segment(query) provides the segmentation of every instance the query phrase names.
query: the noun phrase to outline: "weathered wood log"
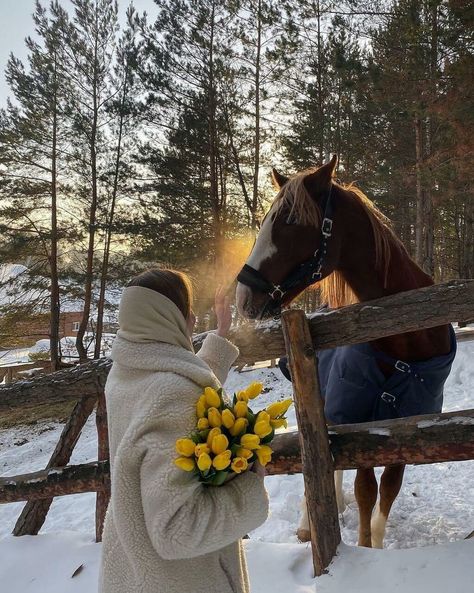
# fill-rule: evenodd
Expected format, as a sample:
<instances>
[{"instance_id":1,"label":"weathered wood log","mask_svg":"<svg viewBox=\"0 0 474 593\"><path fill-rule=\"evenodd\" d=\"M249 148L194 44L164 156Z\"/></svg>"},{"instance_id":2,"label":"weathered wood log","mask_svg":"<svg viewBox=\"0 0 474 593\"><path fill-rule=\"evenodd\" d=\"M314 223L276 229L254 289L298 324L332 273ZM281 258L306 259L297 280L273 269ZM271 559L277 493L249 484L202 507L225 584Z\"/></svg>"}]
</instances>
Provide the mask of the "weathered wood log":
<instances>
[{"instance_id":1,"label":"weathered wood log","mask_svg":"<svg viewBox=\"0 0 474 593\"><path fill-rule=\"evenodd\" d=\"M330 447L335 469L351 469L384 466L391 463L424 464L474 459L474 409L460 411L360 424L330 426ZM44 470L24 475L0 478L0 503L15 502L31 499L36 500L77 492L96 491L108 487L109 462L95 462L89 464ZM276 435L272 442L273 460L265 467L269 475L302 473L300 438L297 430ZM74 481L77 477L84 482L76 486Z\"/></svg>"},{"instance_id":2,"label":"weathered wood log","mask_svg":"<svg viewBox=\"0 0 474 593\"><path fill-rule=\"evenodd\" d=\"M308 318L313 344L319 350L369 341L393 335L436 326L473 317L474 311L474 280L454 280L449 282L420 289L408 291L382 298L333 310L310 314ZM250 322L231 331L229 339L239 347L240 353L238 362L249 360L255 361L279 357L285 354L284 342L279 321L272 320L259 323ZM205 337L201 334L200 341Z\"/></svg>"},{"instance_id":3,"label":"weathered wood log","mask_svg":"<svg viewBox=\"0 0 474 593\"><path fill-rule=\"evenodd\" d=\"M79 399L91 396L96 396L103 391L105 383L111 364L110 359L100 359L68 369L61 370L51 374L39 376L28 380L18 381L9 385L0 385L0 413L19 406L33 406L43 403L51 404Z\"/></svg>"},{"instance_id":4,"label":"weathered wood log","mask_svg":"<svg viewBox=\"0 0 474 593\"><path fill-rule=\"evenodd\" d=\"M324 405L321 395L316 362L307 319L302 310L291 310L283 313L282 320L284 338L292 377L296 413L300 434L302 464L308 513L310 521L311 539L315 577L324 573L337 552L337 548L341 540L334 480L334 467L331 455L324 411Z\"/></svg>"},{"instance_id":5,"label":"weathered wood log","mask_svg":"<svg viewBox=\"0 0 474 593\"><path fill-rule=\"evenodd\" d=\"M334 460L335 469L350 469L376 467L392 464L424 464L453 461L474 460L474 409L453 412L349 425L338 425L329 427L330 450ZM297 431L278 434L272 443L274 451L272 462L266 466L268 474L301 473L302 469L300 445Z\"/></svg>"},{"instance_id":6,"label":"weathered wood log","mask_svg":"<svg viewBox=\"0 0 474 593\"><path fill-rule=\"evenodd\" d=\"M109 450L108 429L106 403L105 394L102 392L99 396L97 405L96 418L96 423L98 438L98 458L99 462L109 460ZM97 491L96 504L96 542L102 541L102 534L105 517L110 497L110 488Z\"/></svg>"},{"instance_id":7,"label":"weathered wood log","mask_svg":"<svg viewBox=\"0 0 474 593\"><path fill-rule=\"evenodd\" d=\"M70 459L75 445L82 431L83 426L89 417L94 407L96 401L94 397L89 397L81 400L76 404L67 422L64 427L59 440L51 456L46 468L59 467L66 466ZM29 501L24 507L16 523L12 534L18 536L25 535L36 535L43 525L50 507L54 499L50 498L39 501Z\"/></svg>"},{"instance_id":8,"label":"weathered wood log","mask_svg":"<svg viewBox=\"0 0 474 593\"><path fill-rule=\"evenodd\" d=\"M110 488L110 471L108 462L92 462L92 463L48 469L23 475L0 478L0 503L20 502L25 500L34 501L40 501L58 496L89 492L98 492Z\"/></svg>"},{"instance_id":9,"label":"weathered wood log","mask_svg":"<svg viewBox=\"0 0 474 593\"><path fill-rule=\"evenodd\" d=\"M474 280L456 280L434 286L401 293L380 299L325 312L311 314L308 319L314 346L318 349L325 349L347 344L369 341L396 334L444 324L452 320L472 319L474 315ZM66 401L102 391L111 365L110 359L100 359L66 370L25 381L19 381L10 385L0 385L0 412L19 406ZM229 338L240 348L240 356L237 363L252 362L281 357L285 352L284 341L280 322L274 320L257 324L250 322L231 331ZM194 345L197 350L207 334L194 335Z\"/></svg>"}]
</instances>

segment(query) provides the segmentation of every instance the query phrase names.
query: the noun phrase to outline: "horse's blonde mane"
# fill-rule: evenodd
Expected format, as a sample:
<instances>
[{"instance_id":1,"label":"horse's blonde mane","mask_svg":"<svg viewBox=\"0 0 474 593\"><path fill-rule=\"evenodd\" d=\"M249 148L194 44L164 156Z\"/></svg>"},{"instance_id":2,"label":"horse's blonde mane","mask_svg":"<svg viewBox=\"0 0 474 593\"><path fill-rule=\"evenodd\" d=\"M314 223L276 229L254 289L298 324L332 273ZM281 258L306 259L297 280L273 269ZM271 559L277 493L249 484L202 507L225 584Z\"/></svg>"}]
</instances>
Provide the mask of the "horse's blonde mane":
<instances>
[{"instance_id":1,"label":"horse's blonde mane","mask_svg":"<svg viewBox=\"0 0 474 593\"><path fill-rule=\"evenodd\" d=\"M352 184L345 185L333 182L333 186L343 192L362 206L368 217L372 227L375 244L375 269L381 273L386 286L392 246L402 247L401 243L392 231L389 220L360 189ZM284 208L289 209L289 216L298 224L318 227L321 222L322 214L318 204L310 195L304 183L304 179L308 174L313 173L316 169L309 169L296 175L288 180L280 191L274 202L277 212ZM359 302L356 296L340 271L335 271L318 283L322 302L327 303L332 309Z\"/></svg>"},{"instance_id":2,"label":"horse's blonde mane","mask_svg":"<svg viewBox=\"0 0 474 593\"><path fill-rule=\"evenodd\" d=\"M287 209L289 213L288 217L294 220L296 224L318 227L321 221L321 211L314 199L312 199L304 183L305 177L317 169L308 169L295 175L289 179L281 189L274 201L275 209L276 214L283 209Z\"/></svg>"}]
</instances>

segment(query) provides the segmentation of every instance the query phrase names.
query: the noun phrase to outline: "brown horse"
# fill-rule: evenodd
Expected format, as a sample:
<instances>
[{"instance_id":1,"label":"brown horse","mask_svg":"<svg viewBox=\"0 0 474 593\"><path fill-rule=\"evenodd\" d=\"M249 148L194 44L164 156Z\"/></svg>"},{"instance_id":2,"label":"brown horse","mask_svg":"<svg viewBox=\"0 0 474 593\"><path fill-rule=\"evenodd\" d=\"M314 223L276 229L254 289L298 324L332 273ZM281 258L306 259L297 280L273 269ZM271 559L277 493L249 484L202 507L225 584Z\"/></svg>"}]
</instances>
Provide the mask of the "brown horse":
<instances>
[{"instance_id":1,"label":"brown horse","mask_svg":"<svg viewBox=\"0 0 474 593\"><path fill-rule=\"evenodd\" d=\"M391 230L385 217L362 192L354 187L338 184L333 180L337 159L335 155L330 162L318 168L302 172L288 178L273 170L273 179L279 192L264 220L252 251L239 277L236 295L238 310L248 318L261 319L272 315L282 307L287 305L306 287L319 281L323 300L332 308L365 301L408 290L432 285L433 281L411 258L400 241ZM377 498L377 483L373 469L358 469L355 481L355 495L359 510L359 545L370 547L382 547L386 521L393 503L401 488L404 470L403 464L385 467L380 484L380 498L377 510L372 518ZM449 326L441 326L375 340L369 347L382 356L376 363L382 379L400 371L397 363L408 365L446 355L452 350ZM349 421L371 421L372 417ZM395 369L391 361L397 361Z\"/></svg>"}]
</instances>

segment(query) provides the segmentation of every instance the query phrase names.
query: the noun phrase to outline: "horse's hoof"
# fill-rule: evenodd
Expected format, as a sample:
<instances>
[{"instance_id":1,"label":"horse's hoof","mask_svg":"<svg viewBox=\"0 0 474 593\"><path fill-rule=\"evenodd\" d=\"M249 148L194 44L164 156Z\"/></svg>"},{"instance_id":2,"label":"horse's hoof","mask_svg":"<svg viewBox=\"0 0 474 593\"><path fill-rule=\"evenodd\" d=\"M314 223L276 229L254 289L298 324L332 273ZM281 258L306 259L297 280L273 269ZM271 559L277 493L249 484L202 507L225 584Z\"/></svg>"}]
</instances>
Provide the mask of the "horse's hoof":
<instances>
[{"instance_id":1,"label":"horse's hoof","mask_svg":"<svg viewBox=\"0 0 474 593\"><path fill-rule=\"evenodd\" d=\"M309 530L301 528L297 530L296 535L298 539L299 542L304 543L311 541L311 537L310 532Z\"/></svg>"}]
</instances>

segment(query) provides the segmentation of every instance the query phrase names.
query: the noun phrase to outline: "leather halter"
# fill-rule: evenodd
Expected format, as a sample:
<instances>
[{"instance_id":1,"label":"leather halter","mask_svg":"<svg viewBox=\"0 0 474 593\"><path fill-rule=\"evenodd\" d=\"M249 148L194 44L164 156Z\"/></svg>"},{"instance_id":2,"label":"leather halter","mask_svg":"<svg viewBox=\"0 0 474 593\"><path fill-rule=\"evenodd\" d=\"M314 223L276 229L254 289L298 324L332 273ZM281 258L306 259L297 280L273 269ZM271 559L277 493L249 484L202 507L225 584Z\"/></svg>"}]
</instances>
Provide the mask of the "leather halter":
<instances>
[{"instance_id":1,"label":"leather halter","mask_svg":"<svg viewBox=\"0 0 474 593\"><path fill-rule=\"evenodd\" d=\"M320 246L309 259L300 264L294 269L289 274L280 284L274 284L265 279L261 273L245 263L237 278L239 282L259 292L266 293L269 297L261 313L262 318L265 312L276 313L280 311L283 298L288 292L298 287L303 289L322 279L324 262L327 254L329 240L332 234L333 221L332 184L329 189L324 195L321 202L321 208L324 204L324 211L322 223L320 229Z\"/></svg>"}]
</instances>

